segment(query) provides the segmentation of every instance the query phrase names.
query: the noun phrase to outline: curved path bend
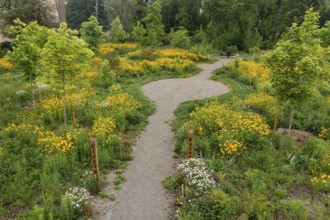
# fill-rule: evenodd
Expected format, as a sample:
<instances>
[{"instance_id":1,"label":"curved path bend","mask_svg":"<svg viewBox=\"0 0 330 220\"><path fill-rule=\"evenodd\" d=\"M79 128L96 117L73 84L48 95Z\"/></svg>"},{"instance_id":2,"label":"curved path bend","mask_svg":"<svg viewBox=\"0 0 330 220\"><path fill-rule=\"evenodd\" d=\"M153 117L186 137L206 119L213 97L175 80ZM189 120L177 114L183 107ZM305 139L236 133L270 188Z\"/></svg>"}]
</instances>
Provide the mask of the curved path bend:
<instances>
[{"instance_id":1,"label":"curved path bend","mask_svg":"<svg viewBox=\"0 0 330 220\"><path fill-rule=\"evenodd\" d=\"M156 113L149 117L149 123L136 144L133 151L134 160L129 163L129 168L124 174L128 181L122 184L122 189L116 193L116 200L112 209L107 212L103 219L108 220L162 220L169 219L171 214L171 198L165 192L161 184L162 180L173 172L174 159L172 158L173 152L173 134L170 126L168 122L174 118L174 111L180 103L190 100L202 99L220 95L228 92L228 88L222 84L208 79L216 68L220 67L229 62L229 59L223 58L217 58L216 62L212 64L200 64L199 67L203 69L199 74L191 78L177 79L169 79L152 82L143 86L142 89L145 95L155 102L156 106Z\"/></svg>"}]
</instances>

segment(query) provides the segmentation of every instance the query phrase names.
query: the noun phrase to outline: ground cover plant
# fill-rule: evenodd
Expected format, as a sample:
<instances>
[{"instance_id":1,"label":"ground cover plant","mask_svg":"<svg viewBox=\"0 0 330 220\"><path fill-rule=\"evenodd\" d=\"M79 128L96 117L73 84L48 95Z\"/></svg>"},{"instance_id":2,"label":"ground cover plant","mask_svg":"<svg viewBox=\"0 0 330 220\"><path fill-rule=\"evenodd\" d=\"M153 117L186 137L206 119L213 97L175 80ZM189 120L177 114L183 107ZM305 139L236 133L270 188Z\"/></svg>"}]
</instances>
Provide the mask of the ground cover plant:
<instances>
[{"instance_id":1,"label":"ground cover plant","mask_svg":"<svg viewBox=\"0 0 330 220\"><path fill-rule=\"evenodd\" d=\"M176 118L173 123L173 129L175 133L175 156L183 159L177 167L177 173L166 178L163 182L165 188L177 194L177 214L179 219L328 219L330 215L329 209L330 199L330 171L329 160L330 144L329 140L330 112L329 92L326 87L314 85L319 92L317 97L311 97L296 105L293 123L294 135L286 135L273 129L290 127L291 108L292 102L286 102L279 98L273 87L275 71L259 56L257 60L234 60L228 65L215 71L212 79L225 83L232 88L229 93L213 99L183 103L176 111ZM190 128L194 130L194 146L192 159L186 159L188 155L188 132ZM210 184L200 190L203 185L199 181ZM321 85L325 85L330 81L323 81ZM297 61L301 66L303 61ZM327 74L326 68L322 74ZM208 180L202 180L201 175Z\"/></svg>"},{"instance_id":2,"label":"ground cover plant","mask_svg":"<svg viewBox=\"0 0 330 220\"><path fill-rule=\"evenodd\" d=\"M178 195L177 206L179 219L280 219L326 219L329 215L329 157L330 147L328 135L329 115L328 111L330 104L327 99L318 99L319 105L325 106L327 110L321 109L314 113L310 111L314 105L308 105L297 114L306 117L313 117L315 122L322 121L322 123L315 123L312 130L304 118L296 117L294 127L314 133L314 137L303 143L296 142L292 136L283 135L272 131L276 118L278 118L278 127L288 127L287 119L288 115L284 114L275 97L264 92L257 91L255 88L236 82L231 84L233 91L215 100L188 102L181 105L176 112L176 120L172 123L176 135L175 144L175 152L178 157L188 158L188 129L195 129L195 140L194 157L201 158L211 176L211 181L215 181L215 185L202 193L190 185L179 165L177 174L164 180L165 187ZM239 71L239 67L235 68L234 63L217 71L214 77L222 81L230 82L231 78L230 71ZM191 174L193 179L195 174Z\"/></svg>"},{"instance_id":3,"label":"ground cover plant","mask_svg":"<svg viewBox=\"0 0 330 220\"><path fill-rule=\"evenodd\" d=\"M33 32L34 28L41 28L35 23L26 25L19 22L12 31L16 36L16 49L0 60L0 76L4 86L1 87L0 143L0 218L29 219L72 219L89 218L91 211L90 197L100 192L103 182L103 178L108 171L125 167L125 162L132 159L131 146L134 138L147 123L147 118L154 110L153 104L143 96L140 90L141 85L152 80L173 77L185 77L197 73L197 61L207 61L209 57L201 54L178 49L147 48L135 43L105 43L98 46L93 45L94 55L86 43L76 37L77 32L70 30L65 26L56 31L42 28L42 32ZM96 138L98 147L100 178L99 182L91 171L90 137ZM66 37L75 44L61 48ZM45 42L38 42L40 34L50 35ZM29 50L34 51L34 60L26 59ZM115 187L120 188L119 184L125 180L119 176ZM86 55L83 60L70 53ZM61 57L57 55L64 50L66 54ZM30 44L35 41L40 44ZM81 52L76 53L77 47Z\"/></svg>"}]
</instances>

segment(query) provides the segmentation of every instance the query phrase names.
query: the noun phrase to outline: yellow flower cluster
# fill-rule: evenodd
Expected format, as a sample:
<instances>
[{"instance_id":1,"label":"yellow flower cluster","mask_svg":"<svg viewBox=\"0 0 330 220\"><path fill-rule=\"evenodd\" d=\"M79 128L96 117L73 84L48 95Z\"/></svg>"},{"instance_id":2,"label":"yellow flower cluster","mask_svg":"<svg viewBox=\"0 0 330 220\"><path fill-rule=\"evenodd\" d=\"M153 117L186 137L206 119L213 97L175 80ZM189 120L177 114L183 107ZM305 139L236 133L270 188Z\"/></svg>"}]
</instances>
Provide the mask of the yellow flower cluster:
<instances>
[{"instance_id":1,"label":"yellow flower cluster","mask_svg":"<svg viewBox=\"0 0 330 220\"><path fill-rule=\"evenodd\" d=\"M110 117L105 117L107 118L99 118L95 123L92 129L91 135L94 137L97 137L111 134L114 132L116 128L116 124L114 120Z\"/></svg>"},{"instance_id":2,"label":"yellow flower cluster","mask_svg":"<svg viewBox=\"0 0 330 220\"><path fill-rule=\"evenodd\" d=\"M269 134L270 130L269 126L265 123L263 118L259 115L251 112L235 111L223 105L214 103L206 107L200 108L190 114L190 121L186 122L184 126L189 128L193 128L197 131L198 135L203 136L208 140L216 134L219 148L219 152L222 157L227 157L233 154L239 154L244 148L245 150L244 141L251 135L267 136Z\"/></svg>"},{"instance_id":3,"label":"yellow flower cluster","mask_svg":"<svg viewBox=\"0 0 330 220\"><path fill-rule=\"evenodd\" d=\"M41 128L37 126L28 124L19 124L21 125L10 124L10 125L3 129L6 132L25 132L25 131L34 133L39 134L42 132Z\"/></svg>"},{"instance_id":4,"label":"yellow flower cluster","mask_svg":"<svg viewBox=\"0 0 330 220\"><path fill-rule=\"evenodd\" d=\"M134 100L134 97L127 93L122 93L118 94L112 95L107 98L107 102L108 102L111 109L113 109L118 110L118 111L123 113L124 114L127 112L133 111L137 109L142 107L142 104L139 102Z\"/></svg>"},{"instance_id":5,"label":"yellow flower cluster","mask_svg":"<svg viewBox=\"0 0 330 220\"><path fill-rule=\"evenodd\" d=\"M4 129L5 132L24 132L33 134L34 136L38 138L38 144L45 148L45 152L49 152L50 153L54 151L65 152L72 150L74 148L74 144L72 141L71 134L67 133L63 135L56 135L54 132L50 131L44 131L39 127L34 125L24 124L16 125L12 124L5 128Z\"/></svg>"},{"instance_id":6,"label":"yellow flower cluster","mask_svg":"<svg viewBox=\"0 0 330 220\"><path fill-rule=\"evenodd\" d=\"M4 58L0 58L0 69L10 69L14 66L7 60L9 59Z\"/></svg>"},{"instance_id":7,"label":"yellow flower cluster","mask_svg":"<svg viewBox=\"0 0 330 220\"><path fill-rule=\"evenodd\" d=\"M223 146L220 150L221 154L224 155L231 155L237 152L238 156L240 154L239 150L244 149L246 149L240 141L233 139L227 139L223 145Z\"/></svg>"},{"instance_id":8,"label":"yellow flower cluster","mask_svg":"<svg viewBox=\"0 0 330 220\"><path fill-rule=\"evenodd\" d=\"M315 188L321 191L326 192L330 192L330 175L323 174L317 177L313 177L311 180L312 184L314 187Z\"/></svg>"},{"instance_id":9,"label":"yellow flower cluster","mask_svg":"<svg viewBox=\"0 0 330 220\"><path fill-rule=\"evenodd\" d=\"M244 104L253 108L253 107L262 108L266 110L269 115L275 116L278 112L278 107L277 99L273 96L268 95L264 93L252 93L247 96L245 100L243 100L243 104Z\"/></svg>"},{"instance_id":10,"label":"yellow flower cluster","mask_svg":"<svg viewBox=\"0 0 330 220\"><path fill-rule=\"evenodd\" d=\"M327 138L327 135L330 131L330 129L325 127L322 127L320 132L319 135L320 138L325 139Z\"/></svg>"},{"instance_id":11,"label":"yellow flower cluster","mask_svg":"<svg viewBox=\"0 0 330 220\"><path fill-rule=\"evenodd\" d=\"M139 48L139 45L134 43L116 43L118 44L110 43L105 43L100 45L100 53L104 55L106 54L110 54L114 52L118 49L124 48L133 49L131 50Z\"/></svg>"},{"instance_id":12,"label":"yellow flower cluster","mask_svg":"<svg viewBox=\"0 0 330 220\"><path fill-rule=\"evenodd\" d=\"M177 72L183 71L184 70L193 65L194 63L188 59L181 59L177 60L169 58L159 58L151 65L154 67L161 67L165 69L173 70Z\"/></svg>"},{"instance_id":13,"label":"yellow flower cluster","mask_svg":"<svg viewBox=\"0 0 330 220\"><path fill-rule=\"evenodd\" d=\"M0 147L0 155L4 152L4 148Z\"/></svg>"},{"instance_id":14,"label":"yellow flower cluster","mask_svg":"<svg viewBox=\"0 0 330 220\"><path fill-rule=\"evenodd\" d=\"M101 44L99 51L100 49L100 53L104 55L108 54L112 54L115 50L114 48L110 47L107 45L103 44L102 46Z\"/></svg>"},{"instance_id":15,"label":"yellow flower cluster","mask_svg":"<svg viewBox=\"0 0 330 220\"><path fill-rule=\"evenodd\" d=\"M42 100L41 104L41 108L52 114L54 114L56 113L63 108L63 98L59 98L53 95L49 95L46 99ZM91 95L86 91L84 91L79 93L67 94L66 97L66 101L68 106L79 106L83 105L88 102L88 97Z\"/></svg>"},{"instance_id":16,"label":"yellow flower cluster","mask_svg":"<svg viewBox=\"0 0 330 220\"><path fill-rule=\"evenodd\" d=\"M70 133L67 133L61 136L56 135L54 132L50 131L45 131L47 132L43 132L39 139L38 137L38 142L43 146L45 147L45 152L51 153L55 151L63 152L64 153L74 149L74 143L72 142L72 138Z\"/></svg>"},{"instance_id":17,"label":"yellow flower cluster","mask_svg":"<svg viewBox=\"0 0 330 220\"><path fill-rule=\"evenodd\" d=\"M205 56L199 53L195 53L180 49L172 48L170 49L160 50L154 53L158 56L161 57L174 58L178 58L190 60L195 61L204 61L209 60L209 56Z\"/></svg>"},{"instance_id":18,"label":"yellow flower cluster","mask_svg":"<svg viewBox=\"0 0 330 220\"><path fill-rule=\"evenodd\" d=\"M102 58L95 56L92 58L91 57L90 63L94 65L99 65L103 63L104 62Z\"/></svg>"},{"instance_id":19,"label":"yellow flower cluster","mask_svg":"<svg viewBox=\"0 0 330 220\"><path fill-rule=\"evenodd\" d=\"M85 73L85 75L88 79L92 80L90 79L93 79L98 76L98 73L95 71L89 71Z\"/></svg>"},{"instance_id":20,"label":"yellow flower cluster","mask_svg":"<svg viewBox=\"0 0 330 220\"><path fill-rule=\"evenodd\" d=\"M142 65L136 62L130 61L125 58L120 58L120 69L128 72L134 76L138 76L143 73L144 69Z\"/></svg>"},{"instance_id":21,"label":"yellow flower cluster","mask_svg":"<svg viewBox=\"0 0 330 220\"><path fill-rule=\"evenodd\" d=\"M270 71L263 64L252 61L241 61L239 64L238 70L240 73L240 77L245 80L247 81L254 82L258 90L262 90L269 86L270 82Z\"/></svg>"},{"instance_id":22,"label":"yellow flower cluster","mask_svg":"<svg viewBox=\"0 0 330 220\"><path fill-rule=\"evenodd\" d=\"M144 73L146 69L150 69L155 70L158 68L161 68L174 71L177 72L181 72L185 70L194 64L195 63L190 60L186 59L181 59L169 58L163 57L165 58L159 58L154 61L144 60L140 62L128 61L128 60L124 58L120 58L120 69L128 72L134 76L138 76Z\"/></svg>"}]
</instances>

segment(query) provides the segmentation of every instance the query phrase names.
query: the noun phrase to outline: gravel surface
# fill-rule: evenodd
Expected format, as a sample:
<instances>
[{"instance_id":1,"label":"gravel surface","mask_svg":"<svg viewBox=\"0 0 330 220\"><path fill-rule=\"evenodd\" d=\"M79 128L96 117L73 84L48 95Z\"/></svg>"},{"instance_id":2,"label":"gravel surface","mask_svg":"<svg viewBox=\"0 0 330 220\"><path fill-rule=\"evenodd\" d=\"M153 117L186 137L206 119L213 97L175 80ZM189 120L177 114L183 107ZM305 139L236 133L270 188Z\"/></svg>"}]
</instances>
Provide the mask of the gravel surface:
<instances>
[{"instance_id":1,"label":"gravel surface","mask_svg":"<svg viewBox=\"0 0 330 220\"><path fill-rule=\"evenodd\" d=\"M128 170L124 174L128 181L121 185L122 189L115 193L116 199L112 205L98 213L95 219L114 220L156 220L171 219L174 215L172 206L173 200L163 189L161 182L164 178L174 172L173 145L173 135L169 123L174 117L173 113L180 103L190 100L202 99L227 93L229 88L215 81L208 80L214 70L230 61L225 58L217 58L216 62L212 64L200 64L199 66L203 71L194 77L183 79L171 79L156 81L145 85L141 88L145 95L155 102L156 106L156 113L149 117L149 123L146 128L142 133L133 150L133 161L129 162Z\"/></svg>"}]
</instances>

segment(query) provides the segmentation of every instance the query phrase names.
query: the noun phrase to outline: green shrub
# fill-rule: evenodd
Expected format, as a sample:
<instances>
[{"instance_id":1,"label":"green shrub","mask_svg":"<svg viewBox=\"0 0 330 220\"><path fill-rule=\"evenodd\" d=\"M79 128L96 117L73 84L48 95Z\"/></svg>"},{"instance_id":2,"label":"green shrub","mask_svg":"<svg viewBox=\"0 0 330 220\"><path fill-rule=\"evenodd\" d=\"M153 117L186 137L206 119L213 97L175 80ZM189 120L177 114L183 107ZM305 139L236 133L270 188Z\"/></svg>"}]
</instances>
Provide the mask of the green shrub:
<instances>
[{"instance_id":1,"label":"green shrub","mask_svg":"<svg viewBox=\"0 0 330 220\"><path fill-rule=\"evenodd\" d=\"M242 196L243 202L243 207L242 209L244 212L248 217L248 219L262 219L266 220L268 219L272 219L272 211L268 204L270 203L268 200L264 195L256 194L247 194Z\"/></svg>"},{"instance_id":2,"label":"green shrub","mask_svg":"<svg viewBox=\"0 0 330 220\"><path fill-rule=\"evenodd\" d=\"M236 45L229 45L231 46L227 46L225 52L226 50L226 54L228 57L234 55L238 52L238 49Z\"/></svg>"},{"instance_id":3,"label":"green shrub","mask_svg":"<svg viewBox=\"0 0 330 220\"><path fill-rule=\"evenodd\" d=\"M304 152L313 154L313 158L317 159L321 159L328 153L330 153L330 144L321 139L317 138L309 138L307 142L305 149L304 147Z\"/></svg>"},{"instance_id":4,"label":"green shrub","mask_svg":"<svg viewBox=\"0 0 330 220\"><path fill-rule=\"evenodd\" d=\"M276 212L278 216L283 216L286 218L294 220L305 220L309 219L307 208L305 202L301 200L295 199L290 199L286 200L281 200L276 208Z\"/></svg>"},{"instance_id":5,"label":"green shrub","mask_svg":"<svg viewBox=\"0 0 330 220\"><path fill-rule=\"evenodd\" d=\"M183 181L180 175L171 175L173 176L169 176L165 178L162 182L163 185L165 189L171 192L175 192L181 185L183 182Z\"/></svg>"},{"instance_id":6,"label":"green shrub","mask_svg":"<svg viewBox=\"0 0 330 220\"><path fill-rule=\"evenodd\" d=\"M190 46L191 41L187 30L183 27L178 27L180 28L176 31L175 32L172 28L171 31L168 35L168 38L170 42L171 46L186 49L188 49Z\"/></svg>"}]
</instances>

